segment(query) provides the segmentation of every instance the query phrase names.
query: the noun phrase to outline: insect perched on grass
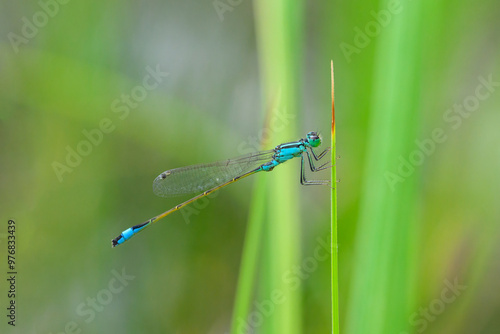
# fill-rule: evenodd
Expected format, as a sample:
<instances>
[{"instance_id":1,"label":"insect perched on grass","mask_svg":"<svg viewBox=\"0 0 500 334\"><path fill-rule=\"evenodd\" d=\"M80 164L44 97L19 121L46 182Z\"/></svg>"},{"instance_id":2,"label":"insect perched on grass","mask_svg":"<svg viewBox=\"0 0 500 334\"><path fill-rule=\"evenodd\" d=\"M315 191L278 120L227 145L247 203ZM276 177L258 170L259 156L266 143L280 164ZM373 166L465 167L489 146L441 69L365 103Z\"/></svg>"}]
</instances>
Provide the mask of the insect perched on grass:
<instances>
[{"instance_id":1,"label":"insect perched on grass","mask_svg":"<svg viewBox=\"0 0 500 334\"><path fill-rule=\"evenodd\" d=\"M272 171L276 166L296 157L301 157L301 167L300 182L304 185L331 185L330 180L306 180L305 173L305 156L307 156L310 170L314 172L330 168L329 161L316 168L314 161L320 161L331 148L326 149L317 155L313 148L321 146L321 139L318 133L312 131L307 134L305 139L279 145L272 150L251 153L237 158L212 163L200 164L168 170L160 174L153 182L153 189L155 194L162 197L168 197L191 193L200 193L200 194L145 222L134 226L124 231L117 237L112 240L112 246L114 247L123 243L131 238L136 234L161 219L195 201L234 182L261 171Z\"/></svg>"}]
</instances>

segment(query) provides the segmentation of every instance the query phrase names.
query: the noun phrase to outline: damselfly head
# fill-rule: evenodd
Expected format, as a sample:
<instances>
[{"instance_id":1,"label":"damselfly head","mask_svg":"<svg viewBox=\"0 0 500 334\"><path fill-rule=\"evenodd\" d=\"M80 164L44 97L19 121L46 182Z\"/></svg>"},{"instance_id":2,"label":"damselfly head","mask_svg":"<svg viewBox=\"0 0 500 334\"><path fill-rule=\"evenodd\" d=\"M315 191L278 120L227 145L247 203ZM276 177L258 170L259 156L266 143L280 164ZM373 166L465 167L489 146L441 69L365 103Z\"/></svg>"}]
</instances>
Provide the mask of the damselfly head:
<instances>
[{"instance_id":1,"label":"damselfly head","mask_svg":"<svg viewBox=\"0 0 500 334\"><path fill-rule=\"evenodd\" d=\"M321 145L321 139L318 133L316 132L312 131L308 133L307 134L307 142L313 147L317 147Z\"/></svg>"}]
</instances>

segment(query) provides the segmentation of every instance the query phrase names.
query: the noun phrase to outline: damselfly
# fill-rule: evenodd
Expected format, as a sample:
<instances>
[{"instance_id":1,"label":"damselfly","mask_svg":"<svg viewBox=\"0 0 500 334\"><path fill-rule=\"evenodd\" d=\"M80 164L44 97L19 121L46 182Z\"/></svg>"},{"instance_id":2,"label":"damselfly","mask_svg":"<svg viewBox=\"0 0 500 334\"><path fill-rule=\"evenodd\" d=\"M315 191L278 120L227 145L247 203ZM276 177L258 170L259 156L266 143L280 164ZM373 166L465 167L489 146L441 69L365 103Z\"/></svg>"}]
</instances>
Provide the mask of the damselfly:
<instances>
[{"instance_id":1,"label":"damselfly","mask_svg":"<svg viewBox=\"0 0 500 334\"><path fill-rule=\"evenodd\" d=\"M153 182L153 189L155 194L162 197L169 197L192 193L200 193L200 194L145 222L134 226L124 231L117 237L112 240L112 246L114 247L123 243L131 238L136 234L161 219L191 203L211 193L236 181L261 171L272 171L276 166L296 157L301 157L301 168L300 181L302 185L331 185L330 180L307 180L305 176L305 155L307 157L310 170L314 172L330 168L329 161L317 167L314 162L323 158L330 148L326 149L317 155L313 149L321 146L321 139L317 132L308 132L305 139L279 145L272 150L251 153L237 158L212 163L195 165L168 170L160 174Z\"/></svg>"}]
</instances>

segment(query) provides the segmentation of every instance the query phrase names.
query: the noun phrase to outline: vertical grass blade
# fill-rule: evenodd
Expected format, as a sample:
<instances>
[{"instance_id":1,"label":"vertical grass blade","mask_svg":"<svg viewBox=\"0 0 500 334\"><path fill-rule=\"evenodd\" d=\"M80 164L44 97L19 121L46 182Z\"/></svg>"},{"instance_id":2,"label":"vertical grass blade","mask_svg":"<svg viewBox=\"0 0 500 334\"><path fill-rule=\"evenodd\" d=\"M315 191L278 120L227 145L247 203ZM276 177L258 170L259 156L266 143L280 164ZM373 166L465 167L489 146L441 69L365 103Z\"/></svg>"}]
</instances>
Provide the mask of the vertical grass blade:
<instances>
[{"instance_id":1,"label":"vertical grass blade","mask_svg":"<svg viewBox=\"0 0 500 334\"><path fill-rule=\"evenodd\" d=\"M415 207L418 200L417 183L418 171L411 173L403 178L397 172L402 158L408 158L415 149L415 140L418 134L419 123L418 112L421 71L422 11L423 1L402 1L398 13L393 15L390 24L383 28L377 39L377 48L374 81L374 93L371 105L371 115L368 148L363 180L353 282L350 290L347 326L347 334L365 334L400 333L409 329L408 317L414 310L414 293L412 287L416 269L414 265L415 247L417 241ZM392 5L390 1L381 1L381 9L385 9Z\"/></svg>"},{"instance_id":2,"label":"vertical grass blade","mask_svg":"<svg viewBox=\"0 0 500 334\"><path fill-rule=\"evenodd\" d=\"M254 292L258 263L258 257L261 244L263 226L265 218L267 195L267 182L266 178L257 178L252 198L251 208L249 216L248 225L244 243L243 252L240 269L236 295L236 299L233 314L231 329L231 334L247 333L246 327L248 326L248 316L251 311L251 302Z\"/></svg>"},{"instance_id":3,"label":"vertical grass blade","mask_svg":"<svg viewBox=\"0 0 500 334\"><path fill-rule=\"evenodd\" d=\"M284 333L293 334L301 332L300 287L293 287L284 276L294 266L300 264L299 202L298 197L297 166L293 164L284 164L270 174L261 176L269 179L267 217L265 222L264 243L262 250L263 267L259 276L259 290L256 303L271 301L270 312L260 312L264 320L255 333ZM260 73L265 101L268 106L277 96L281 97L276 109L290 116L291 120L286 126L268 128L273 143L286 142L297 136L298 131L295 123L297 119L300 64L301 18L302 10L300 1L273 0L256 0L254 4ZM278 291L282 295L281 302L272 302L273 296Z\"/></svg>"},{"instance_id":4,"label":"vertical grass blade","mask_svg":"<svg viewBox=\"0 0 500 334\"><path fill-rule=\"evenodd\" d=\"M331 160L333 164L331 171L331 179L333 187L331 191L331 233L332 255L332 264L331 269L332 285L331 289L332 297L332 334L339 334L339 320L338 297L338 250L337 227L337 206L336 161L336 134L334 88L334 73L333 60L331 63L331 78L332 100L332 116L331 139Z\"/></svg>"},{"instance_id":5,"label":"vertical grass blade","mask_svg":"<svg viewBox=\"0 0 500 334\"><path fill-rule=\"evenodd\" d=\"M301 332L300 309L300 294L298 290L291 289L282 276L299 262L299 237L298 186L296 182L289 182L297 179L297 170L293 164L285 165L272 174L259 175L250 214L249 225L245 242L235 305L232 322L232 333L287 333L292 334ZM266 122L269 143L285 142L297 136L295 123L298 107L297 95L298 90L300 23L300 3L281 0L264 1L258 0L254 3L261 79L265 106L274 105L273 111L284 112L292 119L284 126L273 128L273 123ZM267 311L255 310L255 304L267 304ZM282 294L279 303L272 301L277 290ZM255 313L254 318L248 316ZM277 103L271 103L279 98ZM258 298L252 302L253 297Z\"/></svg>"}]
</instances>

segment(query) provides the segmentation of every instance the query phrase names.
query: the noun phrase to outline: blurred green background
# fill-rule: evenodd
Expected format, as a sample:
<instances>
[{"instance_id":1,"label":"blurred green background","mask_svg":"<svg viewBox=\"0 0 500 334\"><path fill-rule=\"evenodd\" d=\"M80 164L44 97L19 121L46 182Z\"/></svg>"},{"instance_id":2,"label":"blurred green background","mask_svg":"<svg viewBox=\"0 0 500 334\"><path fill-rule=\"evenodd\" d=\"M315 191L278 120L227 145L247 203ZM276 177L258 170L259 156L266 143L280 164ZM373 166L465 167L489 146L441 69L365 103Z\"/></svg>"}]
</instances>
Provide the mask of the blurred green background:
<instances>
[{"instance_id":1,"label":"blurred green background","mask_svg":"<svg viewBox=\"0 0 500 334\"><path fill-rule=\"evenodd\" d=\"M1 217L2 277L0 287L1 333L229 333L254 182L259 178L269 179L286 168L298 174L288 181L298 185L299 162L293 161L271 173L246 179L172 216L118 249L110 248L110 240L123 230L170 208L184 199L154 197L150 182L165 169L229 158L259 147L263 127L289 142L301 138L310 130L319 130L328 146L330 127L330 59L335 62L338 161L339 277L340 328L342 333L390 333L382 328L398 328L394 333L497 333L500 327L499 209L500 125L500 67L500 3L496 1L402 1L399 6L383 1L299 2L295 36L299 52L282 56L296 59L298 111L280 113L274 127L265 127L265 114L271 103L263 97L263 68L257 40L267 33L255 26L274 17L264 17L265 8L256 11L251 1L58 2L45 0L38 2L0 2L0 83ZM397 264L389 273L371 252L383 248L385 229L369 242L369 218L363 208L378 196L366 190L379 145L396 139L376 126L378 108L412 87L412 125L409 129L394 116L393 126L411 138L400 155L407 162L416 151L421 158L411 169L413 216L397 219L410 243L402 263L385 256L382 260ZM317 267L300 280L295 333L331 333L330 261L319 261ZM301 261L311 257L319 242L330 236L330 194L327 188L297 187L300 237L295 246ZM15 220L17 228L17 327L7 326L6 241L8 219ZM404 272L405 290L382 291L370 286L372 278L363 267L364 257L381 276ZM415 66L390 65L391 52L416 59ZM383 314L393 299L407 302L400 315ZM447 138L424 149L419 148L438 128ZM368 312L379 316L380 326L372 329L362 325ZM399 30L398 15L414 19L413 31ZM381 81L399 76L405 80L387 91ZM388 160L388 171L396 174L402 160ZM466 288L450 294L454 281ZM405 44L391 43L394 33ZM281 142L268 142L267 149Z\"/></svg>"}]
</instances>

